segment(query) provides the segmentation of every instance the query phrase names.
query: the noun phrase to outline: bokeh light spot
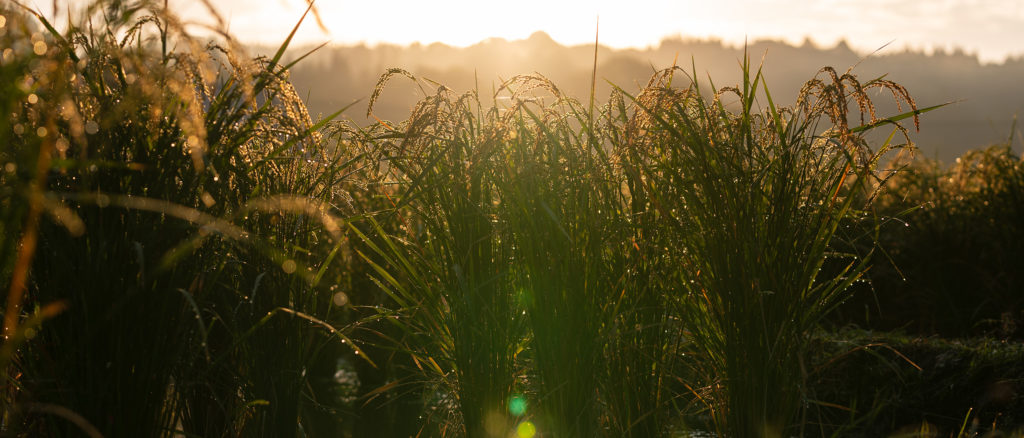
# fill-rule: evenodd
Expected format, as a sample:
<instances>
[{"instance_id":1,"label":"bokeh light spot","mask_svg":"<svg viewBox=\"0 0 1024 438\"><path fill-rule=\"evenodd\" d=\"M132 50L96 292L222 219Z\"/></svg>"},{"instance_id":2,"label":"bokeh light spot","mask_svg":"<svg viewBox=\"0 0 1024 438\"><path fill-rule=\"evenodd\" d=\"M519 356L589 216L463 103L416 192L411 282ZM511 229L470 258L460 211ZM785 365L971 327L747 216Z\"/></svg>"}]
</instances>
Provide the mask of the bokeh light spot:
<instances>
[{"instance_id":1,"label":"bokeh light spot","mask_svg":"<svg viewBox=\"0 0 1024 438\"><path fill-rule=\"evenodd\" d=\"M517 427L516 433L519 438L533 438L536 434L536 428L531 421L525 421Z\"/></svg>"},{"instance_id":2,"label":"bokeh light spot","mask_svg":"<svg viewBox=\"0 0 1024 438\"><path fill-rule=\"evenodd\" d=\"M514 395L509 399L508 409L511 414L515 416L522 416L526 411L527 404L526 400L523 396L519 395Z\"/></svg>"},{"instance_id":3,"label":"bokeh light spot","mask_svg":"<svg viewBox=\"0 0 1024 438\"><path fill-rule=\"evenodd\" d=\"M282 270L286 273L290 274L295 272L297 267L297 266L296 262L290 259L285 261L282 264Z\"/></svg>"},{"instance_id":4,"label":"bokeh light spot","mask_svg":"<svg viewBox=\"0 0 1024 438\"><path fill-rule=\"evenodd\" d=\"M507 419L500 410L490 410L486 415L484 425L488 436L495 437L507 436L508 426Z\"/></svg>"},{"instance_id":5,"label":"bokeh light spot","mask_svg":"<svg viewBox=\"0 0 1024 438\"><path fill-rule=\"evenodd\" d=\"M349 301L349 297L343 292L339 291L334 294L332 299L334 304L337 306L345 306Z\"/></svg>"}]
</instances>

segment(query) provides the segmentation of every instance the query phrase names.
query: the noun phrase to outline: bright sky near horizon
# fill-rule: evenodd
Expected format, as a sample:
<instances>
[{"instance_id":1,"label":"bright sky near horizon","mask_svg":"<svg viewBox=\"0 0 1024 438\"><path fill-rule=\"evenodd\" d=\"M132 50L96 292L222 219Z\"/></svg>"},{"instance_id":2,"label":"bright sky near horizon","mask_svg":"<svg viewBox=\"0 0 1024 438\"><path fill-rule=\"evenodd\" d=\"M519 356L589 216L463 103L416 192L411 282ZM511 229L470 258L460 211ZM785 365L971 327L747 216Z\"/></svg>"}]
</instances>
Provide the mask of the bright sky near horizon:
<instances>
[{"instance_id":1,"label":"bright sky near horizon","mask_svg":"<svg viewBox=\"0 0 1024 438\"><path fill-rule=\"evenodd\" d=\"M600 16L600 43L616 48L656 46L665 36L716 38L737 46L745 40L775 39L797 44L809 37L816 45L829 47L844 39L855 49L867 53L892 41L889 50L913 49L950 51L958 47L977 55L985 62L999 62L1010 56L1024 56L1024 1L1018 0L562 0L521 0L498 2L489 0L389 1L319 0L316 4L328 32L322 31L312 19L304 23L297 38L299 43L318 43L328 41L338 44L440 42L456 46L467 46L491 37L522 39L540 29L562 44L592 44L596 20ZM275 45L281 43L305 10L306 0L209 0L229 24L231 33L241 41ZM189 21L208 21L208 15L200 0L169 0L170 9ZM46 12L51 2L36 0ZM69 0L76 5L87 0Z\"/></svg>"}]
</instances>

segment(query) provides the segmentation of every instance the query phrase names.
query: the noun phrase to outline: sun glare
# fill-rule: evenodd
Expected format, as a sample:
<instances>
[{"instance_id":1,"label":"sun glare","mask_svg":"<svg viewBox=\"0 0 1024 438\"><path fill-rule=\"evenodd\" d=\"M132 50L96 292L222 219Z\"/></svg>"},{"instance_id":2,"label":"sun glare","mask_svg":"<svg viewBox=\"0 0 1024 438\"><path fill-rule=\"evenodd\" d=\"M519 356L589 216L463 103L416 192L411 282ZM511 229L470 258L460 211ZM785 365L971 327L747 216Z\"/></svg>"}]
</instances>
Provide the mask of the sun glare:
<instances>
[{"instance_id":1,"label":"sun glare","mask_svg":"<svg viewBox=\"0 0 1024 438\"><path fill-rule=\"evenodd\" d=\"M717 2L646 0L619 1L609 0L572 0L560 1L524 0L509 2L459 0L423 1L395 0L386 4L349 1L320 1L316 5L326 31L310 19L299 29L295 41L300 44L337 43L445 44L464 47L490 38L521 39L541 30L563 45L590 44L600 16L600 43L617 48L642 48L653 45L670 36L717 39L736 46L747 40L774 39L798 44L809 38L820 46L830 46L844 39L855 49L868 53L892 41L891 49L913 48L926 50L962 48L990 63L1024 52L1018 42L1024 39L1024 4L1015 0L994 0L968 7L964 1L950 1L937 5L926 2L901 2L894 0L842 0L808 3L801 0L721 0ZM285 39L306 8L305 0L223 0L212 2L233 35L246 43L276 45ZM212 24L204 3L197 0L169 0L169 8L190 22ZM87 0L71 0L71 5L85 4Z\"/></svg>"}]
</instances>

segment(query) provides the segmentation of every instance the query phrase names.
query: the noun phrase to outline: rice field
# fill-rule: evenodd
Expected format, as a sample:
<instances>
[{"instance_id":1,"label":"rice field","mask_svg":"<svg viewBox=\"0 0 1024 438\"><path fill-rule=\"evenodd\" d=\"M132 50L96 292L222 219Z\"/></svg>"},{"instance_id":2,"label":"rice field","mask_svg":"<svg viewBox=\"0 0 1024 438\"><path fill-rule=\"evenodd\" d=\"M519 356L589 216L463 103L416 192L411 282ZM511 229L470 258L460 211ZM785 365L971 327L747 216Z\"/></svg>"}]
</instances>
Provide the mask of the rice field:
<instances>
[{"instance_id":1,"label":"rice field","mask_svg":"<svg viewBox=\"0 0 1024 438\"><path fill-rule=\"evenodd\" d=\"M809 79L790 108L777 105L756 64L741 59L742 83L698 85L695 66L662 69L636 94L622 90L580 102L540 75L516 76L491 91L453 90L396 67L383 73L369 101L314 121L289 80L288 40L272 56L252 58L229 38L217 45L189 36L176 18L156 5L100 1L89 11L104 27L79 24L62 31L21 5L0 5L0 284L4 289L0 436L451 436L455 437L854 436L978 436L1021 427L1020 362L1015 267L991 264L980 314L999 313L1003 330L957 331L974 320L956 314L963 291L932 288L935 275L920 266L933 237L901 234L898 228L963 227L934 232L944 236L972 235L1005 243L988 261L1020 250L1019 217L1022 163L1010 146L968 156L948 174L937 164L914 160L908 133L937 106L919 107L904 84L826 67ZM844 324L898 331L900 318L860 317L865 299L880 309L949 301L951 310L925 310L919 333L986 335L1004 340L970 352L954 343L919 349L895 332L889 337L842 328ZM425 95L403 120L356 125L343 114L372 109L393 81L411 81ZM923 393L939 386L980 388L975 399L928 407L928 393L902 400L886 391L866 393L863 382L894 376ZM938 369L969 372L963 381L926 373ZM878 114L879 101L898 104L897 114ZM978 279L963 268L965 289ZM866 139L871 131L885 134L878 144Z\"/></svg>"}]
</instances>

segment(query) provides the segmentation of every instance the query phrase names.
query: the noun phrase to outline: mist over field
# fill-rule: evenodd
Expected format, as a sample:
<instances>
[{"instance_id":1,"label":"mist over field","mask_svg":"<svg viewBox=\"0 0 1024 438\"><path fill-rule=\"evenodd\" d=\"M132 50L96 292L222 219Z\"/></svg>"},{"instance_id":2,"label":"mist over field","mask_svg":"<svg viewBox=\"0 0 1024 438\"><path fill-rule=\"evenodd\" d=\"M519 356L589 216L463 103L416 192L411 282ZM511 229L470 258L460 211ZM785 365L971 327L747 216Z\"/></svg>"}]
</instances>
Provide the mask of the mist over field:
<instances>
[{"instance_id":1,"label":"mist over field","mask_svg":"<svg viewBox=\"0 0 1024 438\"><path fill-rule=\"evenodd\" d=\"M976 55L959 50L924 52L884 48L873 54L855 52L844 41L832 47L820 47L808 41L798 47L779 41L754 41L746 48L755 65L763 60L764 73L775 100L789 106L803 83L824 66L831 66L842 72L854 65L854 72L862 81L883 76L906 86L920 108L948 102L956 103L922 116L920 132L911 133L923 156L949 162L966 151L1006 140L1010 134L1014 116L1024 112L1024 59L1016 56L1001 63L982 63ZM565 93L583 99L589 95L594 52L593 45L562 46L540 31L523 40L490 39L463 49L442 44L327 46L317 51L294 67L291 77L313 115L331 113L360 98L343 116L363 125L374 120L366 117L366 103L381 74L391 67L402 68L421 78L432 80L461 93L479 87L481 97L486 99L502 80L518 74L539 73L549 78ZM712 77L717 87L736 85L742 71L737 67L745 49L715 40L664 39L660 45L645 50L598 47L598 101L608 97L612 83L632 92L647 82L654 70L669 67L675 62L689 73L694 66L701 83ZM375 106L374 115L384 120L403 120L423 93L407 79L393 79ZM897 108L882 106L879 115L896 115ZM292 51L294 57L309 50L300 48ZM1022 143L1014 141L1014 149L1019 151Z\"/></svg>"}]
</instances>

